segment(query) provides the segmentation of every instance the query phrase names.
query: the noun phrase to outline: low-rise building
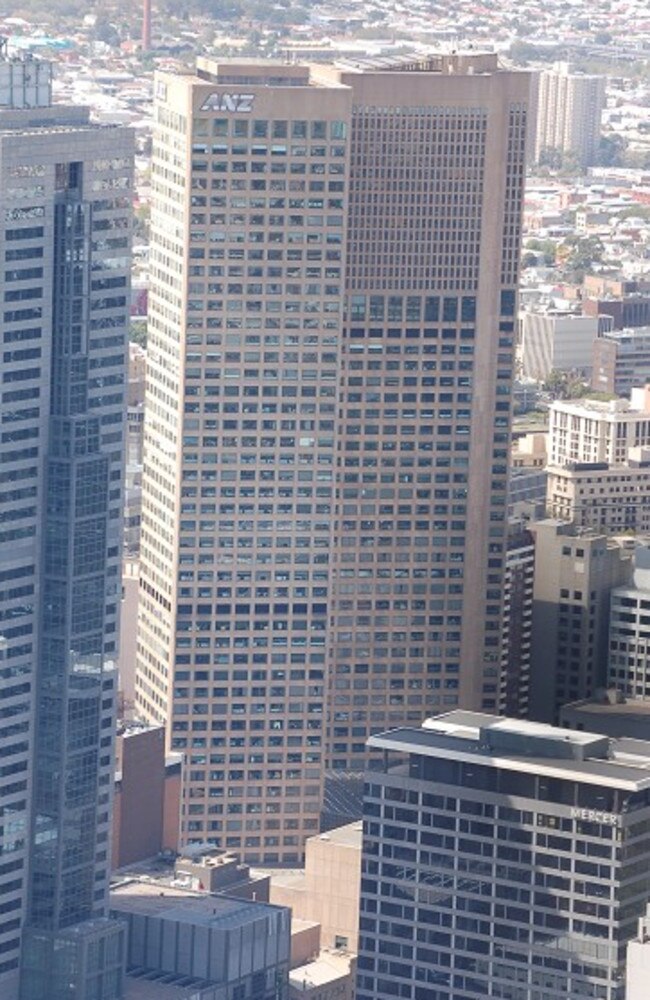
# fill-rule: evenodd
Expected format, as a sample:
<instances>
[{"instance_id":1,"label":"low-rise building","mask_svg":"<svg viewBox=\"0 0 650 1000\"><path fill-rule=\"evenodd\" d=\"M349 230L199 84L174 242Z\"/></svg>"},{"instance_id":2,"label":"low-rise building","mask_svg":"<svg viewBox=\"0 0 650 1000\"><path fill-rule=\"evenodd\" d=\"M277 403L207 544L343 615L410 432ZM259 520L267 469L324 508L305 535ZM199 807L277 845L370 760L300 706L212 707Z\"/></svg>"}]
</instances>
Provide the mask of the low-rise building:
<instances>
[{"instance_id":1,"label":"low-rise building","mask_svg":"<svg viewBox=\"0 0 650 1000\"><path fill-rule=\"evenodd\" d=\"M317 959L305 965L292 969L289 975L289 1000L354 1000L355 991L356 961L355 957L341 951L321 951Z\"/></svg>"},{"instance_id":2,"label":"low-rise building","mask_svg":"<svg viewBox=\"0 0 650 1000\"><path fill-rule=\"evenodd\" d=\"M168 999L163 991L147 993L146 987L176 986L188 991L177 994L179 1000L230 1000L234 997L254 997L260 1000L287 1000L289 994L290 914L286 908L192 891L141 879L128 879L113 886L110 897L110 915L127 923L126 1000L147 1000L151 997Z\"/></svg>"},{"instance_id":3,"label":"low-rise building","mask_svg":"<svg viewBox=\"0 0 650 1000\"><path fill-rule=\"evenodd\" d=\"M336 950L345 949L352 953L357 953L362 826L360 821L309 838L306 843L304 872L275 872L271 882L271 902L290 907L294 917L319 923L321 927L321 943L324 948Z\"/></svg>"},{"instance_id":4,"label":"low-rise building","mask_svg":"<svg viewBox=\"0 0 650 1000\"><path fill-rule=\"evenodd\" d=\"M112 868L116 870L152 858L164 851L177 852L179 845L182 774L182 755L165 753L165 727L134 723L120 723L116 741L116 760L115 791L113 803Z\"/></svg>"},{"instance_id":5,"label":"low-rise building","mask_svg":"<svg viewBox=\"0 0 650 1000\"><path fill-rule=\"evenodd\" d=\"M578 372L590 375L593 362L593 346L596 338L613 325L610 317L588 316L558 311L536 312L522 312L520 319L522 376L544 381L552 371Z\"/></svg>"},{"instance_id":6,"label":"low-rise building","mask_svg":"<svg viewBox=\"0 0 650 1000\"><path fill-rule=\"evenodd\" d=\"M630 448L627 461L611 465L606 462L575 462L560 466L550 464L546 471L546 508L548 516L607 533L650 533L650 448Z\"/></svg>"},{"instance_id":7,"label":"low-rise building","mask_svg":"<svg viewBox=\"0 0 650 1000\"><path fill-rule=\"evenodd\" d=\"M620 396L629 396L634 386L650 382L650 326L622 329L605 331L594 341L591 383L594 390Z\"/></svg>"},{"instance_id":8,"label":"low-rise building","mask_svg":"<svg viewBox=\"0 0 650 1000\"><path fill-rule=\"evenodd\" d=\"M597 399L555 400L549 408L548 459L550 466L562 466L571 463L607 463L611 465L623 464L627 461L630 448L650 447L650 386L633 388L629 400L602 401Z\"/></svg>"}]
</instances>

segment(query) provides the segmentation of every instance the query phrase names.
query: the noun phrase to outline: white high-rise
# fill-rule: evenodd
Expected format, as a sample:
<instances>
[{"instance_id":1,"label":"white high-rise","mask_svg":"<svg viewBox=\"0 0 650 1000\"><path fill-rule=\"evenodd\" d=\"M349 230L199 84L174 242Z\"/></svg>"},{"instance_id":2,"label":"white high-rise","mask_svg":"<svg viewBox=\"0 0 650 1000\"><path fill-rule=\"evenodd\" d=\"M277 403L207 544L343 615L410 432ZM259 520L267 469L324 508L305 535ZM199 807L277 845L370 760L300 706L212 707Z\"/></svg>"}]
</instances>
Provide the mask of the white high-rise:
<instances>
[{"instance_id":1,"label":"white high-rise","mask_svg":"<svg viewBox=\"0 0 650 1000\"><path fill-rule=\"evenodd\" d=\"M535 157L538 161L545 151L558 151L564 154L574 154L580 165L587 166L594 163L600 138L602 113L605 106L605 77L573 72L566 63L559 63L551 70L540 74L537 83L537 125Z\"/></svg>"}]
</instances>

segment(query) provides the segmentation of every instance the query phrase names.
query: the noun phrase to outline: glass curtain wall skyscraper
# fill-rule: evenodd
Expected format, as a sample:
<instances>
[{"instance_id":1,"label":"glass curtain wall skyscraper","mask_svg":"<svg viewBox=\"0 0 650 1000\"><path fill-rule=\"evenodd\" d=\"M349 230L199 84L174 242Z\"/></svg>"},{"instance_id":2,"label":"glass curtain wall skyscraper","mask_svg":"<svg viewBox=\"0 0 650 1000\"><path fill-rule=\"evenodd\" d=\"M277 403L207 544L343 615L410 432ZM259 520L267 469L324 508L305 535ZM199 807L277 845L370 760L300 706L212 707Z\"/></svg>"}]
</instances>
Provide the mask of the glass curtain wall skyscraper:
<instances>
[{"instance_id":1,"label":"glass curtain wall skyscraper","mask_svg":"<svg viewBox=\"0 0 650 1000\"><path fill-rule=\"evenodd\" d=\"M2 997L17 996L21 923L23 944L20 995L26 1000L59 1000L74 982L77 996L121 996L122 929L104 918L110 858L110 807L112 790L116 679L111 663L116 656L119 599L126 342L128 326L133 138L129 130L91 125L87 109L53 105L49 64L5 57L0 62L0 151L3 264L2 482L3 684L1 695L7 742L0 792L2 874L0 904L8 919L2 921Z\"/></svg>"},{"instance_id":2,"label":"glass curtain wall skyscraper","mask_svg":"<svg viewBox=\"0 0 650 1000\"><path fill-rule=\"evenodd\" d=\"M187 754L184 838L240 850L250 861L295 862L317 823L324 768L362 770L368 733L421 716L439 704L495 707L499 687L501 587L506 545L506 482L528 77L498 70L495 57L476 54L422 62L309 68L268 63L199 61L195 76L158 75L153 167L152 266L143 497L137 704L150 721L167 721L172 747Z\"/></svg>"}]
</instances>

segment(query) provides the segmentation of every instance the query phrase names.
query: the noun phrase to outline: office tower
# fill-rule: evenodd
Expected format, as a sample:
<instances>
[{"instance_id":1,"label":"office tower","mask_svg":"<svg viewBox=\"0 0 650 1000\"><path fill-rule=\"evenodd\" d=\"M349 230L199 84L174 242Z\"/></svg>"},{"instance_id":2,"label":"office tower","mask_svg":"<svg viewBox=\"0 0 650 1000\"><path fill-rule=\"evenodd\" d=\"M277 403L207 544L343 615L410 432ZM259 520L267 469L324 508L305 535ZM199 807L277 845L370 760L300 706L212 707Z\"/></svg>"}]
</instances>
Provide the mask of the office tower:
<instances>
[{"instance_id":1,"label":"office tower","mask_svg":"<svg viewBox=\"0 0 650 1000\"><path fill-rule=\"evenodd\" d=\"M371 738L380 766L368 774L365 799L357 1000L389 1000L395 996L419 1000L476 1000L487 996L521 1000L544 1000L548 998L624 1000L626 945L635 934L650 895L647 872L650 861L650 743L607 737L471 712L455 711L426 721L422 728L400 728Z\"/></svg>"},{"instance_id":2,"label":"office tower","mask_svg":"<svg viewBox=\"0 0 650 1000\"><path fill-rule=\"evenodd\" d=\"M545 380L552 371L591 373L593 364L594 346L599 336L612 329L613 321L610 316L587 316L557 311L544 312L526 311L521 314L521 374L527 378Z\"/></svg>"},{"instance_id":3,"label":"office tower","mask_svg":"<svg viewBox=\"0 0 650 1000\"><path fill-rule=\"evenodd\" d=\"M589 166L596 160L601 132L601 120L605 102L605 77L573 72L567 63L557 63L552 70L538 74L536 151L535 158L538 162L548 153L573 154L580 166Z\"/></svg>"},{"instance_id":4,"label":"office tower","mask_svg":"<svg viewBox=\"0 0 650 1000\"><path fill-rule=\"evenodd\" d=\"M109 863L109 816L112 781L115 675L110 662L116 655L120 568L125 359L129 295L132 136L127 130L90 124L87 108L52 105L50 64L4 57L0 61L0 201L4 209L0 243L4 262L2 413L2 586L4 647L2 697L8 747L4 755L0 792L2 839L0 994L16 997L20 923L24 924L21 996L26 1000L58 1000L74 981L77 996L85 997L80 980L91 973L103 981L107 998L120 995L120 933L104 920ZM84 962L75 970L67 963L101 938L106 940L106 969Z\"/></svg>"},{"instance_id":5,"label":"office tower","mask_svg":"<svg viewBox=\"0 0 650 1000\"><path fill-rule=\"evenodd\" d=\"M333 769L363 769L367 733L397 721L421 717L424 705L498 703L501 591L505 554L507 461L528 77L497 70L495 57L476 54L385 66L313 67L199 60L195 76L158 76L153 165L152 254L142 527L137 706L148 721L168 720L172 746L188 755L185 836L240 850L248 860L296 861L305 838L317 828L328 708ZM327 700L323 689L329 664L332 681Z\"/></svg>"},{"instance_id":6,"label":"office tower","mask_svg":"<svg viewBox=\"0 0 650 1000\"><path fill-rule=\"evenodd\" d=\"M629 397L634 387L650 383L650 325L617 330L613 329L600 335L593 345L592 386L595 390L621 396Z\"/></svg>"},{"instance_id":7,"label":"office tower","mask_svg":"<svg viewBox=\"0 0 650 1000\"><path fill-rule=\"evenodd\" d=\"M520 517L513 517L509 519L505 568L501 647L501 672L500 676L499 713L512 717L526 717L529 710L529 696L531 653L532 615L535 561L535 542L526 520Z\"/></svg>"},{"instance_id":8,"label":"office tower","mask_svg":"<svg viewBox=\"0 0 650 1000\"><path fill-rule=\"evenodd\" d=\"M128 389L127 396L127 432L125 466L124 542L123 546L124 554L132 559L137 557L139 549L142 479L146 361L146 351L139 344L129 343Z\"/></svg>"},{"instance_id":9,"label":"office tower","mask_svg":"<svg viewBox=\"0 0 650 1000\"><path fill-rule=\"evenodd\" d=\"M349 89L337 84L319 86L307 68L266 63L215 63L200 59L195 76L158 76L152 174L152 234L138 644L137 710L151 722L167 720L172 747L186 756L183 840L238 849L247 860L297 861L306 837L318 830L324 751L323 697L335 465L335 428L343 283Z\"/></svg>"},{"instance_id":10,"label":"office tower","mask_svg":"<svg viewBox=\"0 0 650 1000\"><path fill-rule=\"evenodd\" d=\"M368 734L398 724L421 721L423 714L448 706L498 708L502 595L506 556L508 451L529 75L499 71L494 55L470 54L390 66L369 64L329 72L352 91L346 318L341 353L338 504L334 540L329 699L329 766L333 771L363 772Z\"/></svg>"},{"instance_id":11,"label":"office tower","mask_svg":"<svg viewBox=\"0 0 650 1000\"><path fill-rule=\"evenodd\" d=\"M614 589L611 595L609 631L608 685L618 689L630 699L650 700L650 549L640 545L634 549L634 567L632 577L625 585Z\"/></svg>"},{"instance_id":12,"label":"office tower","mask_svg":"<svg viewBox=\"0 0 650 1000\"><path fill-rule=\"evenodd\" d=\"M562 704L591 697L606 682L610 595L613 589L628 582L632 572L631 553L603 534L552 520L543 520L530 525L535 539L535 561L531 647L530 692L530 717L546 722L554 722Z\"/></svg>"}]
</instances>

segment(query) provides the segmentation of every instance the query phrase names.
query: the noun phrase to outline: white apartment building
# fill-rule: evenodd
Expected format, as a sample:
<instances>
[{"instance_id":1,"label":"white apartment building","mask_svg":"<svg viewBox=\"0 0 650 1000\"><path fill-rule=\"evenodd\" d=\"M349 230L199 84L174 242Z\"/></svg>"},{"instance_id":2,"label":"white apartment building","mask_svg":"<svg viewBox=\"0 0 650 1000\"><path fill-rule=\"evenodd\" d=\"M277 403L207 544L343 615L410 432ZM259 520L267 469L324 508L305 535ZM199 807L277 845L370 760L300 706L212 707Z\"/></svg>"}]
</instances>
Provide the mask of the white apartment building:
<instances>
[{"instance_id":1,"label":"white apartment building","mask_svg":"<svg viewBox=\"0 0 650 1000\"><path fill-rule=\"evenodd\" d=\"M573 153L584 167L594 162L600 136L602 114L605 104L605 77L573 72L567 63L559 63L551 71L540 73L538 81L537 108L536 160L546 150L557 150L563 153Z\"/></svg>"},{"instance_id":2,"label":"white apartment building","mask_svg":"<svg viewBox=\"0 0 650 1000\"><path fill-rule=\"evenodd\" d=\"M633 388L630 401L624 400L604 401L587 399L583 400L555 401L549 409L549 466L563 466L573 463L606 463L610 465L621 465L627 461L629 449L650 446L650 388Z\"/></svg>"}]
</instances>

